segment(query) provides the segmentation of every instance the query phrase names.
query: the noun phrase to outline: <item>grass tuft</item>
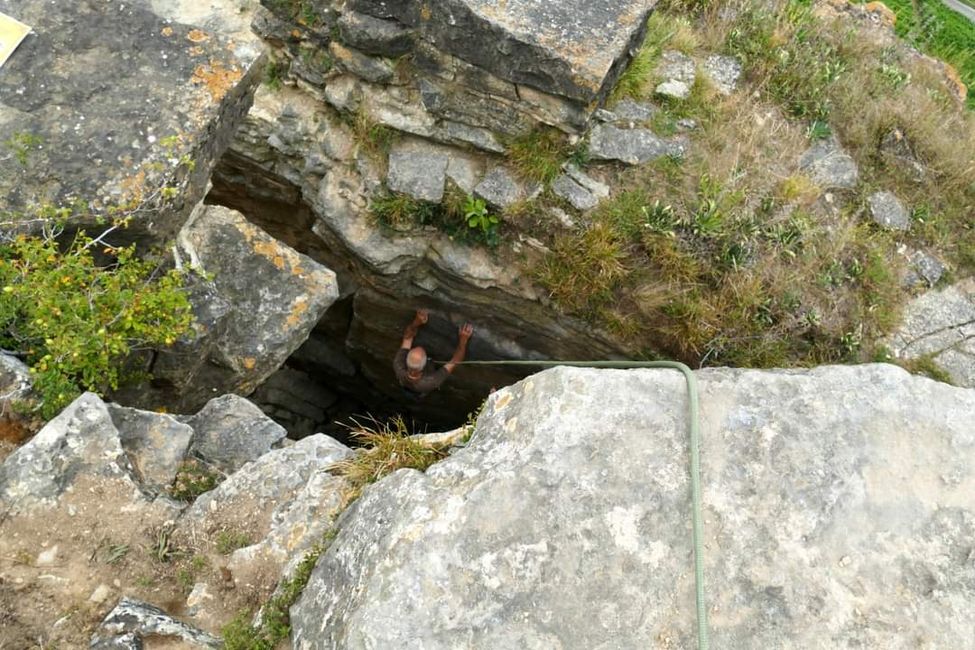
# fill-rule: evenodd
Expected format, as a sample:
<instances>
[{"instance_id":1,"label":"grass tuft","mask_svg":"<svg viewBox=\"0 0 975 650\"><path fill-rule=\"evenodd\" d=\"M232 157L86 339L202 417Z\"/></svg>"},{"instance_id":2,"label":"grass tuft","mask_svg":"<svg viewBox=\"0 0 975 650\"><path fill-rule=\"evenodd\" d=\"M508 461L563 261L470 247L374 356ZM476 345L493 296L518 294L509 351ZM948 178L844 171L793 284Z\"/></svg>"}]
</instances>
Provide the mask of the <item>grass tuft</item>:
<instances>
[{"instance_id":1,"label":"grass tuft","mask_svg":"<svg viewBox=\"0 0 975 650\"><path fill-rule=\"evenodd\" d=\"M563 134L555 129L545 128L534 130L507 143L508 157L522 177L529 181L547 184L554 180L561 172L561 166L573 153Z\"/></svg>"}]
</instances>

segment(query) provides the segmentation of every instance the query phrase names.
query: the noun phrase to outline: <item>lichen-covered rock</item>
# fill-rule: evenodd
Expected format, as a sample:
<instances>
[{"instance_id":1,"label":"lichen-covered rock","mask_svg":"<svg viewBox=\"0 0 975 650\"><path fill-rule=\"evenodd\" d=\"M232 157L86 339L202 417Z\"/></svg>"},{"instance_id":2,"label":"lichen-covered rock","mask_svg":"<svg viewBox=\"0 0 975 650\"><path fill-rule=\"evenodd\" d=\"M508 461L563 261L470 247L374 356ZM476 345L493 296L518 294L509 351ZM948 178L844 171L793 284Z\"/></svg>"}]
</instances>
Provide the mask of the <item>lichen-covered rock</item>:
<instances>
[{"instance_id":1,"label":"lichen-covered rock","mask_svg":"<svg viewBox=\"0 0 975 650\"><path fill-rule=\"evenodd\" d=\"M182 643L179 647L194 648L219 648L223 646L220 639L174 618L161 609L148 603L134 599L123 597L115 608L106 616L92 640L91 647L104 649L113 648L143 648L142 641L146 639L166 639L170 642L177 641Z\"/></svg>"},{"instance_id":2,"label":"lichen-covered rock","mask_svg":"<svg viewBox=\"0 0 975 650\"><path fill-rule=\"evenodd\" d=\"M111 241L137 240L141 243L161 243L172 237L206 190L208 177L248 108L263 67L263 44L247 29L250 5L228 0L199 3L165 0L112 3L88 0L53 4L42 0L25 0L3 8L34 30L4 65L0 81L0 141L18 142L19 155L0 155L0 210L6 218L0 228L38 232L46 220L31 219L34 206L88 204L68 221L69 228L93 226L110 208L133 204L137 206L130 228ZM164 196L166 187L179 189L175 198Z\"/></svg>"},{"instance_id":3,"label":"lichen-covered rock","mask_svg":"<svg viewBox=\"0 0 975 650\"><path fill-rule=\"evenodd\" d=\"M666 97L683 100L689 97L696 78L696 64L691 57L681 52L669 49L662 54L656 73L663 81L656 87L655 92Z\"/></svg>"},{"instance_id":4,"label":"lichen-covered rock","mask_svg":"<svg viewBox=\"0 0 975 650\"><path fill-rule=\"evenodd\" d=\"M128 459L123 449L119 433L104 402L93 393L85 393L74 401L35 435L32 439L8 456L0 467L0 499L10 513L53 504L68 489L79 475L97 476L119 482L125 490L131 490L132 499L139 499L139 487L131 476Z\"/></svg>"},{"instance_id":5,"label":"lichen-covered rock","mask_svg":"<svg viewBox=\"0 0 975 650\"><path fill-rule=\"evenodd\" d=\"M338 298L338 284L333 272L268 235L235 211L216 206L203 206L179 233L180 258L199 271L211 274L213 289L229 306L222 323L219 337L214 342L207 358L199 357L181 372L191 379L179 378L180 368L167 369L165 378L175 384L186 382L178 410L194 410L213 394L233 393L248 394L281 366L291 353L300 346L325 311Z\"/></svg>"},{"instance_id":6,"label":"lichen-covered rock","mask_svg":"<svg viewBox=\"0 0 975 650\"><path fill-rule=\"evenodd\" d=\"M32 389L32 382L28 366L15 357L0 352L0 415L4 415L11 404L19 400L27 399Z\"/></svg>"},{"instance_id":7,"label":"lichen-covered rock","mask_svg":"<svg viewBox=\"0 0 975 650\"><path fill-rule=\"evenodd\" d=\"M821 189L853 189L857 184L859 177L859 169L852 157L843 149L834 136L817 142L803 153L799 162L799 166Z\"/></svg>"},{"instance_id":8,"label":"lichen-covered rock","mask_svg":"<svg viewBox=\"0 0 975 650\"><path fill-rule=\"evenodd\" d=\"M723 55L711 55L704 62L703 69L717 90L724 95L730 95L737 89L738 83L743 71L743 66L737 58Z\"/></svg>"},{"instance_id":9,"label":"lichen-covered rock","mask_svg":"<svg viewBox=\"0 0 975 650\"><path fill-rule=\"evenodd\" d=\"M906 359L929 358L948 373L955 384L975 388L975 280L968 279L942 289L928 291L908 304L901 325L888 340L888 345L895 357Z\"/></svg>"},{"instance_id":10,"label":"lichen-covered rock","mask_svg":"<svg viewBox=\"0 0 975 650\"><path fill-rule=\"evenodd\" d=\"M917 250L907 255L908 269L904 279L904 285L910 289L920 285L931 287L937 284L947 270L946 266L939 258L924 250Z\"/></svg>"},{"instance_id":11,"label":"lichen-covered rock","mask_svg":"<svg viewBox=\"0 0 975 650\"><path fill-rule=\"evenodd\" d=\"M656 135L651 131L643 128L624 129L608 124L598 124L591 131L588 151L593 160L614 160L633 165L642 164L666 156L683 156L687 148L687 140L679 138L664 139Z\"/></svg>"},{"instance_id":12,"label":"lichen-covered rock","mask_svg":"<svg viewBox=\"0 0 975 650\"><path fill-rule=\"evenodd\" d=\"M286 437L287 433L282 427L269 418L256 406L248 400L232 394L228 394L211 400L196 414L185 421L194 431L189 451L225 472L230 473L265 454L276 444Z\"/></svg>"},{"instance_id":13,"label":"lichen-covered rock","mask_svg":"<svg viewBox=\"0 0 975 650\"><path fill-rule=\"evenodd\" d=\"M119 433L121 443L141 485L156 492L161 492L171 485L186 454L193 436L193 429L170 415L150 412L109 404L108 411Z\"/></svg>"},{"instance_id":14,"label":"lichen-covered rock","mask_svg":"<svg viewBox=\"0 0 975 650\"><path fill-rule=\"evenodd\" d=\"M399 471L367 490L340 521L341 531L319 563L291 615L294 648L582 648L693 647L695 631L688 472L686 389L680 373L664 370L617 371L560 368L543 372L491 396L468 446L425 472ZM968 647L975 622L975 569L971 554L975 539L975 392L913 376L892 365L870 365L797 371L699 370L701 392L704 558L713 647L726 648L843 647Z\"/></svg>"},{"instance_id":15,"label":"lichen-covered rock","mask_svg":"<svg viewBox=\"0 0 975 650\"><path fill-rule=\"evenodd\" d=\"M879 191L870 195L867 200L870 217L878 226L893 230L908 230L911 222L908 211L894 194L888 191Z\"/></svg>"},{"instance_id":16,"label":"lichen-covered rock","mask_svg":"<svg viewBox=\"0 0 975 650\"><path fill-rule=\"evenodd\" d=\"M537 195L541 191L541 187L536 185L528 186L518 180L513 173L503 166L496 166L485 175L474 189L474 193L485 200L491 205L501 208L505 208Z\"/></svg>"}]
</instances>

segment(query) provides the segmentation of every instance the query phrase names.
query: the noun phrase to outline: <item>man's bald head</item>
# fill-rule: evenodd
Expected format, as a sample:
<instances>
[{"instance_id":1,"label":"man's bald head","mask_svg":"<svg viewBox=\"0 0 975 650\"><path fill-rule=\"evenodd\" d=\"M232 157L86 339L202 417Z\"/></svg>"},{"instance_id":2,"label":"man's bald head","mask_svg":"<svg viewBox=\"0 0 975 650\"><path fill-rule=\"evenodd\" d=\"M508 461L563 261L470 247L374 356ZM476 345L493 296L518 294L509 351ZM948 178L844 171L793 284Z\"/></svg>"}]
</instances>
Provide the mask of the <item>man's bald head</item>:
<instances>
[{"instance_id":1,"label":"man's bald head","mask_svg":"<svg viewBox=\"0 0 975 650\"><path fill-rule=\"evenodd\" d=\"M411 349L408 353L406 362L408 369L415 371L423 370L427 361L427 355L424 348L418 346Z\"/></svg>"}]
</instances>

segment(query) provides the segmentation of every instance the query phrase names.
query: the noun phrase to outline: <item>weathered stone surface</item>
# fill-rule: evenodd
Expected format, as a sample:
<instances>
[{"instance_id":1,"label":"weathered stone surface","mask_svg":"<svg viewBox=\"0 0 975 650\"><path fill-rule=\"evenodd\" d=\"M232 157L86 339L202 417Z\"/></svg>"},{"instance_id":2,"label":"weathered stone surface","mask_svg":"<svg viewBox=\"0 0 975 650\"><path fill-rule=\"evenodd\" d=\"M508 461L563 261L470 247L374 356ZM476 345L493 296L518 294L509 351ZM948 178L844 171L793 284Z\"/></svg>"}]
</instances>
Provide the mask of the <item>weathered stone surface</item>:
<instances>
[{"instance_id":1,"label":"weathered stone surface","mask_svg":"<svg viewBox=\"0 0 975 650\"><path fill-rule=\"evenodd\" d=\"M345 43L365 52L377 55L391 57L397 57L408 53L412 46L412 33L398 23L351 11L346 11L338 20L341 40Z\"/></svg>"},{"instance_id":2,"label":"weathered stone surface","mask_svg":"<svg viewBox=\"0 0 975 650\"><path fill-rule=\"evenodd\" d=\"M630 99L624 99L617 103L612 110L610 119L605 121L620 122L644 122L650 120L656 112L657 108L650 104L640 103Z\"/></svg>"},{"instance_id":3,"label":"weathered stone surface","mask_svg":"<svg viewBox=\"0 0 975 650\"><path fill-rule=\"evenodd\" d=\"M0 77L0 142L16 140L23 144L18 156L7 150L0 154L0 209L6 216L27 213L0 223L0 229L38 231L43 221L29 221L32 208L41 204L70 204L77 200L87 201L89 209L70 220L69 227L94 226L96 216L111 207L131 201L140 206L130 228L115 239L157 244L172 237L206 190L208 177L248 107L262 68L263 47L247 28L251 4L222 0L205 3L165 0L108 3L91 0L53 4L39 0L22 0L3 9L34 29L6 64ZM178 197L170 200L162 197L163 187L179 187Z\"/></svg>"},{"instance_id":4,"label":"weathered stone surface","mask_svg":"<svg viewBox=\"0 0 975 650\"><path fill-rule=\"evenodd\" d=\"M145 487L160 493L171 485L186 454L193 436L193 430L170 415L155 413L109 404L108 411L119 433L120 441L139 482Z\"/></svg>"},{"instance_id":5,"label":"weathered stone surface","mask_svg":"<svg viewBox=\"0 0 975 650\"><path fill-rule=\"evenodd\" d=\"M401 470L368 489L340 521L340 533L318 564L291 617L295 650L326 647L483 648L625 648L694 646L694 606L687 475L686 390L682 376L672 371L602 371L562 368L543 372L491 396L469 445L425 473ZM700 371L706 580L714 648L968 646L974 621L975 570L970 553L975 535L975 393L910 375L895 366L873 365L788 372L724 370Z\"/></svg>"},{"instance_id":6,"label":"weathered stone surface","mask_svg":"<svg viewBox=\"0 0 975 650\"><path fill-rule=\"evenodd\" d=\"M212 275L215 290L230 306L221 334L208 361L210 369L192 384L198 394L195 405L184 402L184 408L197 405L214 393L235 392L248 394L274 372L304 340L325 311L338 297L337 281L333 272L271 237L236 212L217 206L206 206L195 214L181 232L179 239L181 255L190 265Z\"/></svg>"},{"instance_id":7,"label":"weathered stone surface","mask_svg":"<svg viewBox=\"0 0 975 650\"><path fill-rule=\"evenodd\" d=\"M416 199L433 202L440 202L443 196L449 155L449 149L418 139L411 138L398 141L391 149L388 161L388 173L386 181L390 190L406 194Z\"/></svg>"},{"instance_id":8,"label":"weathered stone surface","mask_svg":"<svg viewBox=\"0 0 975 650\"><path fill-rule=\"evenodd\" d=\"M589 153L594 160L615 160L634 165L645 163L663 156L683 156L687 147L687 141L679 138L663 139L644 128L623 129L607 124L599 124L593 128L590 136Z\"/></svg>"},{"instance_id":9,"label":"weathered stone surface","mask_svg":"<svg viewBox=\"0 0 975 650\"><path fill-rule=\"evenodd\" d=\"M11 403L28 397L32 388L32 383L28 367L18 359L5 353L0 353L0 415L4 414Z\"/></svg>"},{"instance_id":10,"label":"weathered stone surface","mask_svg":"<svg viewBox=\"0 0 975 650\"><path fill-rule=\"evenodd\" d=\"M499 3L494 0L440 0L425 3L413 0L405 2L389 3L379 0L355 0L347 4L355 11L384 19L393 19L415 30L427 41L446 53L457 56L502 78L547 92L589 102L601 96L611 88L631 48L642 35L646 18L654 3L650 0L628 0L621 2L606 0L570 0L553 4L544 0L525 0L515 3Z\"/></svg>"},{"instance_id":11,"label":"weathered stone surface","mask_svg":"<svg viewBox=\"0 0 975 650\"><path fill-rule=\"evenodd\" d=\"M32 439L8 456L0 467L0 501L9 505L9 512L23 511L42 505L51 505L71 486L78 475L82 474L115 480L132 492L133 498L138 498L139 487L131 478L128 460L122 447L119 433L104 402L93 393L85 393L74 401L35 435Z\"/></svg>"},{"instance_id":12,"label":"weathered stone surface","mask_svg":"<svg viewBox=\"0 0 975 650\"><path fill-rule=\"evenodd\" d=\"M387 60L370 56L344 46L334 41L329 44L329 49L333 62L342 69L367 81L375 83L382 83L390 81L394 74L393 66Z\"/></svg>"},{"instance_id":13,"label":"weathered stone surface","mask_svg":"<svg viewBox=\"0 0 975 650\"><path fill-rule=\"evenodd\" d=\"M219 648L223 646L220 639L174 618L161 609L148 603L131 598L123 597L118 604L102 622L92 641L92 646L98 648L143 648L136 640L153 639L160 637L180 640L188 648Z\"/></svg>"},{"instance_id":14,"label":"weathered stone surface","mask_svg":"<svg viewBox=\"0 0 975 650\"><path fill-rule=\"evenodd\" d=\"M676 99L685 99L689 96L696 78L696 65L693 59L684 53L673 50L668 50L663 53L656 72L657 76L664 80L656 87L655 92L660 95Z\"/></svg>"},{"instance_id":15,"label":"weathered stone surface","mask_svg":"<svg viewBox=\"0 0 975 650\"><path fill-rule=\"evenodd\" d=\"M202 410L185 421L194 431L190 451L227 473L234 472L245 464L260 457L286 436L286 430L262 413L262 411L249 400L230 394L210 400Z\"/></svg>"},{"instance_id":16,"label":"weathered stone surface","mask_svg":"<svg viewBox=\"0 0 975 650\"><path fill-rule=\"evenodd\" d=\"M717 90L724 95L730 95L737 89L738 83L743 71L742 64L737 58L723 55L711 55L704 62L703 69Z\"/></svg>"},{"instance_id":17,"label":"weathered stone surface","mask_svg":"<svg viewBox=\"0 0 975 650\"><path fill-rule=\"evenodd\" d=\"M947 270L943 262L929 252L922 250L917 250L907 256L909 267L903 283L909 288L921 285L932 287L938 282Z\"/></svg>"},{"instance_id":18,"label":"weathered stone surface","mask_svg":"<svg viewBox=\"0 0 975 650\"><path fill-rule=\"evenodd\" d=\"M853 189L857 184L859 177L859 170L853 158L844 150L836 139L832 137L818 142L805 151L800 158L799 167L818 185L824 189Z\"/></svg>"},{"instance_id":19,"label":"weathered stone surface","mask_svg":"<svg viewBox=\"0 0 975 650\"><path fill-rule=\"evenodd\" d=\"M512 172L502 166L496 166L484 176L474 189L474 193L485 200L491 205L504 208L537 194L540 188L534 187L527 187L517 180Z\"/></svg>"},{"instance_id":20,"label":"weathered stone surface","mask_svg":"<svg viewBox=\"0 0 975 650\"><path fill-rule=\"evenodd\" d=\"M558 196L564 198L577 209L583 211L594 208L600 200L609 196L609 187L587 175L574 165L568 164L565 168L565 173L559 176L552 184L552 191Z\"/></svg>"},{"instance_id":21,"label":"weathered stone surface","mask_svg":"<svg viewBox=\"0 0 975 650\"><path fill-rule=\"evenodd\" d=\"M943 289L930 291L920 296L908 304L900 327L888 341L888 345L895 357L909 359L928 357L947 372L955 384L975 388L975 280L968 279Z\"/></svg>"},{"instance_id":22,"label":"weathered stone surface","mask_svg":"<svg viewBox=\"0 0 975 650\"><path fill-rule=\"evenodd\" d=\"M893 230L909 230L911 221L909 213L897 197L889 191L880 191L872 194L867 198L868 207L871 219L881 227Z\"/></svg>"}]
</instances>

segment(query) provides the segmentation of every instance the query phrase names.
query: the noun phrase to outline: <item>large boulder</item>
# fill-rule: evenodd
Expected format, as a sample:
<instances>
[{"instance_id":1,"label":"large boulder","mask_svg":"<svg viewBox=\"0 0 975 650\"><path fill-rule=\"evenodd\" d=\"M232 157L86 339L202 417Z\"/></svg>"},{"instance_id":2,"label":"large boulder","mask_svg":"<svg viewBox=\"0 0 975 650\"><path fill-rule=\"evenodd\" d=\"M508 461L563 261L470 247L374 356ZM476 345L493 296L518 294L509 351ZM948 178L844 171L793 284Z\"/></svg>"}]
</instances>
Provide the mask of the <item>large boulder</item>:
<instances>
[{"instance_id":1,"label":"large boulder","mask_svg":"<svg viewBox=\"0 0 975 650\"><path fill-rule=\"evenodd\" d=\"M153 385L139 387L120 393L118 400L142 406L163 406L178 412L195 412L211 398L225 393L248 394L272 375L303 342L328 308L338 297L338 282L332 271L269 235L236 212L223 207L200 205L179 234L177 253L178 264L192 267L207 279L196 276L190 295L197 321L194 332L171 349L160 351L152 361Z\"/></svg>"},{"instance_id":2,"label":"large boulder","mask_svg":"<svg viewBox=\"0 0 975 650\"><path fill-rule=\"evenodd\" d=\"M116 208L133 217L129 230L114 233L108 240L115 245L131 238L147 245L161 243L172 237L206 191L209 175L249 107L263 68L263 44L247 29L254 2L218 0L202 3L162 0L109 3L93 0L53 3L42 0L26 0L4 4L5 11L34 29L4 65L0 80L0 138L16 151L0 154L0 230L41 231L48 219L36 207L74 205L78 208L68 222L68 232L79 227L93 228Z\"/></svg>"},{"instance_id":3,"label":"large boulder","mask_svg":"<svg viewBox=\"0 0 975 650\"><path fill-rule=\"evenodd\" d=\"M594 648L693 647L695 633L689 497L686 387L680 374L665 370L621 371L559 368L536 375L491 396L468 446L424 473L401 470L368 489L340 521L341 532L319 562L301 599L291 610L294 648ZM847 647L970 647L975 619L975 426L975 393L911 375L892 365L870 365L797 371L708 370L700 372L706 579L713 645L720 648Z\"/></svg>"}]
</instances>

